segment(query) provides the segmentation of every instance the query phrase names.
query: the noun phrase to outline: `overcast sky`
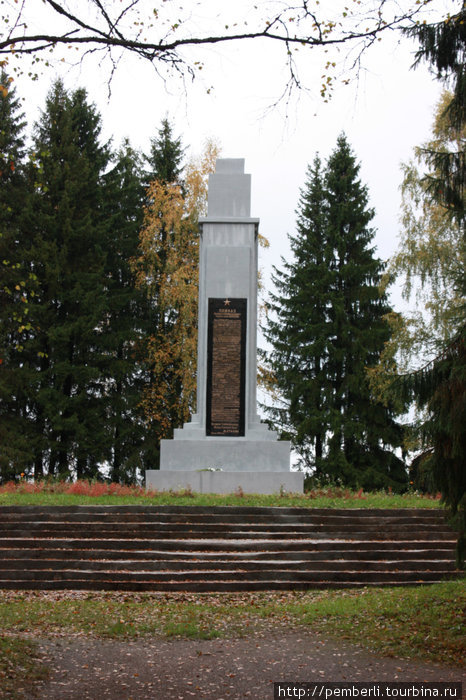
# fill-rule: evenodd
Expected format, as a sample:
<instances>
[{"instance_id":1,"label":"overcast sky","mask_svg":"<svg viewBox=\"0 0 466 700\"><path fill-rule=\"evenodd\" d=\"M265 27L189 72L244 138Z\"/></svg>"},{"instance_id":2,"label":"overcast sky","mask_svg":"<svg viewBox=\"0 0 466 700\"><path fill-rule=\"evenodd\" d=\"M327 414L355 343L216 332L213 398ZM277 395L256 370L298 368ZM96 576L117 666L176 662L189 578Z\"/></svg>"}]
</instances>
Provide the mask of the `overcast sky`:
<instances>
[{"instance_id":1,"label":"overcast sky","mask_svg":"<svg viewBox=\"0 0 466 700\"><path fill-rule=\"evenodd\" d=\"M309 51L300 63L301 77L310 90L295 96L289 104L282 103L270 110L286 80L282 56L267 42L255 41L203 50L204 67L199 79L185 88L179 80L161 81L149 65L128 57L122 60L112 83L111 98L107 93L107 71L99 70L92 58L77 69L70 69L66 62L59 67L67 87L84 86L102 113L105 137L113 137L116 146L127 136L135 147L146 150L163 117L168 116L176 133L193 154L201 152L205 138L214 137L221 144L223 157L244 157L247 171L252 175L252 215L261 218L261 232L270 240L270 250L261 252L261 264L265 272L265 285L270 287L269 276L271 264L279 264L280 255L288 256L287 232L294 232L296 206L307 168L317 151L325 160L334 147L339 134L344 130L361 165L361 179L369 188L371 205L377 210L375 219L377 254L385 260L393 253L397 243L400 196L400 162L410 159L414 148L429 137L434 107L442 88L424 67L410 71L416 43L391 34L373 48L365 58L365 67L349 85L337 87L330 102L325 105L319 94L324 58L339 59L333 52L325 56L317 51ZM42 72L39 81L34 83L23 78L17 81L19 92L26 100L28 119L37 118L37 105L42 104L55 72L51 69ZM232 5L221 0L203 0L198 6L211 6L211 16L218 22L223 9ZM454 9L457 3L445 0L433 0L437 10Z\"/></svg>"}]
</instances>

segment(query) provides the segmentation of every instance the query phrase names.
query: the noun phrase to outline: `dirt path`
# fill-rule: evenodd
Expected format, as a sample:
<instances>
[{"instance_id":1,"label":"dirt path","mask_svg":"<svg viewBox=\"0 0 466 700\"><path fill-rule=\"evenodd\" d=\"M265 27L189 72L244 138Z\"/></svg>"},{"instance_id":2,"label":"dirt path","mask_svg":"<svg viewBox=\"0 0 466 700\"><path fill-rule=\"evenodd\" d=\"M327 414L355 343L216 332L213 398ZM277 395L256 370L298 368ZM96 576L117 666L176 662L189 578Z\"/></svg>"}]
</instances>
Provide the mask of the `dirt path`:
<instances>
[{"instance_id":1,"label":"dirt path","mask_svg":"<svg viewBox=\"0 0 466 700\"><path fill-rule=\"evenodd\" d=\"M186 640L171 641L149 638L126 641L65 637L38 640L42 660L51 667L50 680L37 684L35 697L41 700L187 700L194 698L212 700L251 698L255 700L273 700L273 682L284 681L312 682L317 681L428 681L463 682L463 698L466 698L466 679L460 669L377 656L355 646L328 640L309 631L280 632L275 635L228 640L220 639L206 641Z\"/></svg>"}]
</instances>

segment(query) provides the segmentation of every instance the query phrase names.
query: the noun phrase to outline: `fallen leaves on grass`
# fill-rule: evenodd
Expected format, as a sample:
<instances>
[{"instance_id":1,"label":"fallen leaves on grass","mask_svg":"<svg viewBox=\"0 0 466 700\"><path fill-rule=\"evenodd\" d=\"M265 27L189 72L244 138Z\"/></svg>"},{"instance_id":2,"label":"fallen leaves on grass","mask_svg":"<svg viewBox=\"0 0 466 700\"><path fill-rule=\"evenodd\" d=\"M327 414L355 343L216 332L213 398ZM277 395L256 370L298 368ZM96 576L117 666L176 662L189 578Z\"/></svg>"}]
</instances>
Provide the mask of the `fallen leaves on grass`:
<instances>
[{"instance_id":1,"label":"fallen leaves on grass","mask_svg":"<svg viewBox=\"0 0 466 700\"><path fill-rule=\"evenodd\" d=\"M22 697L25 690L37 681L46 679L48 675L48 668L40 663L36 654L37 644L27 639L4 635L0 635L0 696L11 700Z\"/></svg>"},{"instance_id":2,"label":"fallen leaves on grass","mask_svg":"<svg viewBox=\"0 0 466 700\"><path fill-rule=\"evenodd\" d=\"M142 636L203 639L274 635L288 629L306 626L326 635L333 635L390 655L421 658L448 664L461 664L464 660L466 644L464 633L464 610L466 606L466 587L463 581L410 588L352 589L343 591L327 590L307 592L259 592L218 594L210 593L127 593L75 591L27 592L0 591L0 615L5 629L15 634L19 632L43 635L108 637L126 639Z\"/></svg>"}]
</instances>

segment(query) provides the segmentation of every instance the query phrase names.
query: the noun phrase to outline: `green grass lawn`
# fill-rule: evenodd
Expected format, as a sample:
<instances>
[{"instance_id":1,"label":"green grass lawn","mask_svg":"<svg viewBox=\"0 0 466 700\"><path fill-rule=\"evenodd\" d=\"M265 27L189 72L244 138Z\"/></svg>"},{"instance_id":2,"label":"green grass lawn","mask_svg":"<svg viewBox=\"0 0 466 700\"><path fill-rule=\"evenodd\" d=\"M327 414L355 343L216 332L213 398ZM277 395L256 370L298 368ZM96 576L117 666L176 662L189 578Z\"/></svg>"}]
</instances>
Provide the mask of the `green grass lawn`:
<instances>
[{"instance_id":1,"label":"green grass lawn","mask_svg":"<svg viewBox=\"0 0 466 700\"><path fill-rule=\"evenodd\" d=\"M0 591L0 688L9 688L10 697L14 697L15 688L24 686L25 678L36 679L44 676L48 671L34 662L34 637L75 634L109 638L128 639L150 635L156 637L208 639L216 637L231 638L257 634L263 637L269 632L275 635L282 630L311 628L313 632L357 644L381 654L459 666L466 662L466 647L464 611L466 607L466 581L453 581L429 586L300 592L221 594L140 594L81 592L14 592Z\"/></svg>"},{"instance_id":2,"label":"green grass lawn","mask_svg":"<svg viewBox=\"0 0 466 700\"><path fill-rule=\"evenodd\" d=\"M285 493L273 495L230 494L232 495L196 494L189 491L155 493L146 491L140 487L127 487L99 482L91 482L81 481L72 483L43 481L35 484L23 481L0 486L0 505L128 505L132 504L147 505L214 506L270 506L316 508L437 508L441 505L439 498L414 493L396 494L383 491L366 493L361 490L353 490L336 487L330 487L315 489L304 494L295 494Z\"/></svg>"}]
</instances>

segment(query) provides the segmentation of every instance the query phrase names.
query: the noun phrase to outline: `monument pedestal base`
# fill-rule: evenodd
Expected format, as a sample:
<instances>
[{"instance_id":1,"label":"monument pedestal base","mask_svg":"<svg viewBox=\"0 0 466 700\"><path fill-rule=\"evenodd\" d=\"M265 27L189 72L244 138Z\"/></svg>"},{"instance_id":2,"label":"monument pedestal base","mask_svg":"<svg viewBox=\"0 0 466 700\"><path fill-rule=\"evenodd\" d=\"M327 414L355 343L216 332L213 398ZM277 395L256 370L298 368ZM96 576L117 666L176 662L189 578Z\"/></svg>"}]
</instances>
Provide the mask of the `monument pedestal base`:
<instances>
[{"instance_id":1,"label":"monument pedestal base","mask_svg":"<svg viewBox=\"0 0 466 700\"><path fill-rule=\"evenodd\" d=\"M286 441L277 441L269 439L233 438L217 438L209 437L201 439L180 439L178 435L172 440L161 440L160 467L162 471L183 470L203 470L207 469L227 471L290 472L290 443Z\"/></svg>"},{"instance_id":2,"label":"monument pedestal base","mask_svg":"<svg viewBox=\"0 0 466 700\"><path fill-rule=\"evenodd\" d=\"M263 424L256 422L249 426L246 437L224 437L218 438L203 435L196 420L175 431L174 439L161 440L160 470L146 470L146 488L160 491L190 489L194 492L224 494L240 491L244 493L273 494L281 491L302 493L304 481L303 472L290 472L290 442L276 440L276 434Z\"/></svg>"},{"instance_id":3,"label":"monument pedestal base","mask_svg":"<svg viewBox=\"0 0 466 700\"><path fill-rule=\"evenodd\" d=\"M228 494L238 492L260 494L277 494L283 492L303 493L304 476L302 472L225 471L179 470L168 471L152 470L146 470L146 488L159 491L178 490L189 489L198 493Z\"/></svg>"}]
</instances>

